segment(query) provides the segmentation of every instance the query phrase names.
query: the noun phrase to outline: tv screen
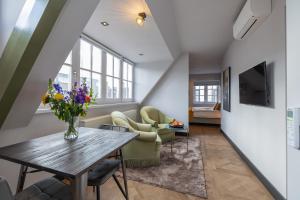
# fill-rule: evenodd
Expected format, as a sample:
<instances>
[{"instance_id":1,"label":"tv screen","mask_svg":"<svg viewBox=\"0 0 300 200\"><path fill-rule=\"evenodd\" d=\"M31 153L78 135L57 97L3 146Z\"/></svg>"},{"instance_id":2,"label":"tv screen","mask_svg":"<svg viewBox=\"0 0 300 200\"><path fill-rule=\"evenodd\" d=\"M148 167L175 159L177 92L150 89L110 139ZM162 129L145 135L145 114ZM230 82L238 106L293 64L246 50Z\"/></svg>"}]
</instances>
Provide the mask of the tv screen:
<instances>
[{"instance_id":1,"label":"tv screen","mask_svg":"<svg viewBox=\"0 0 300 200\"><path fill-rule=\"evenodd\" d=\"M267 77L266 66L266 62L264 62L244 72L239 75L239 87L240 99L240 103L247 104L264 106L268 106L269 104L269 97L268 90Z\"/></svg>"}]
</instances>

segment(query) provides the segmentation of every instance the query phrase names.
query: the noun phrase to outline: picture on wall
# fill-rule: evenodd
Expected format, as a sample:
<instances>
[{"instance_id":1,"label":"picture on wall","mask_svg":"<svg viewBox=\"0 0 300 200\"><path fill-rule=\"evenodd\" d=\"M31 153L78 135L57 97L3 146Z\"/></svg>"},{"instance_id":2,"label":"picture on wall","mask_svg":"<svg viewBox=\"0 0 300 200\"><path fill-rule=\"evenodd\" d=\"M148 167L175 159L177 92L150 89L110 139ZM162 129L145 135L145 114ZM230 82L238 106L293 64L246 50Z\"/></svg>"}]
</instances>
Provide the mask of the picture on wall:
<instances>
[{"instance_id":1,"label":"picture on wall","mask_svg":"<svg viewBox=\"0 0 300 200\"><path fill-rule=\"evenodd\" d=\"M222 76L223 84L223 109L229 112L231 111L231 104L230 99L231 91L231 68L229 67L224 71L223 72Z\"/></svg>"}]
</instances>

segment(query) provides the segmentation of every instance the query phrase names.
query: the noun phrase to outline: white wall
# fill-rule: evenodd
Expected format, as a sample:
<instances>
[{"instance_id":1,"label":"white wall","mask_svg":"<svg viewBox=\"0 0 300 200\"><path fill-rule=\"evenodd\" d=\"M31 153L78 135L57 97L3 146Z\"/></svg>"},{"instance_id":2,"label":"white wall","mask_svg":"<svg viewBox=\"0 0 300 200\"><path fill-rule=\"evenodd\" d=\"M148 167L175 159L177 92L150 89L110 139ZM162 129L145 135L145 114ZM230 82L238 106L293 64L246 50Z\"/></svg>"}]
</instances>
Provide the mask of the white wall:
<instances>
[{"instance_id":1,"label":"white wall","mask_svg":"<svg viewBox=\"0 0 300 200\"><path fill-rule=\"evenodd\" d=\"M57 119L52 113L47 112L43 113L35 114L29 125L23 128L12 129L4 131L0 131L0 147L9 145L24 141L35 138L66 130L65 123ZM88 114L87 118L109 114L113 111L117 110L120 111L125 111L133 109L137 109L137 103L129 103L127 104L107 105L99 106L95 108L91 108ZM17 184L18 173L19 169L19 165L6 161L0 159L0 176L4 176L8 181L14 192ZM40 173L32 174L28 175L26 181L26 185L30 185L35 182L49 176L49 173Z\"/></svg>"},{"instance_id":2,"label":"white wall","mask_svg":"<svg viewBox=\"0 0 300 200\"><path fill-rule=\"evenodd\" d=\"M141 103L144 99L165 73L168 70L172 63L172 61L162 61L160 62L140 63L135 66L134 75L135 79L134 96L136 101Z\"/></svg>"},{"instance_id":3,"label":"white wall","mask_svg":"<svg viewBox=\"0 0 300 200\"><path fill-rule=\"evenodd\" d=\"M18 17L21 10L25 2L25 0L1 0L0 3L0 51L0 56L1 56L5 46L13 29Z\"/></svg>"},{"instance_id":4,"label":"white wall","mask_svg":"<svg viewBox=\"0 0 300 200\"><path fill-rule=\"evenodd\" d=\"M186 124L188 124L188 92L189 70L189 58L188 54L182 54L173 64L166 74L161 79L143 102L142 105L150 105L155 107L159 109L166 114L175 118L178 120L182 121Z\"/></svg>"},{"instance_id":5,"label":"white wall","mask_svg":"<svg viewBox=\"0 0 300 200\"><path fill-rule=\"evenodd\" d=\"M153 0L146 0L146 2L148 6L151 11L153 17L167 46L174 59L178 57L181 52L181 47L179 38L178 31L175 19L174 10L172 2L172 0L165 0L161 1Z\"/></svg>"},{"instance_id":6,"label":"white wall","mask_svg":"<svg viewBox=\"0 0 300 200\"><path fill-rule=\"evenodd\" d=\"M231 112L222 110L222 117L221 126L224 131L259 170L275 187L283 196L286 196L286 125L285 121L286 109L286 102L285 97L286 89L285 50L285 0L272 0L272 14L257 31L246 40L233 42L228 50L224 58L224 67L232 66L231 107ZM272 86L274 105L273 107L268 107L252 106L239 103L239 87L238 74L256 65L266 59L269 70L274 72L269 74L273 80Z\"/></svg>"},{"instance_id":7,"label":"white wall","mask_svg":"<svg viewBox=\"0 0 300 200\"><path fill-rule=\"evenodd\" d=\"M220 66L216 65L217 66L209 65L202 65L200 66L190 66L190 74L203 74L220 73L221 71L221 64Z\"/></svg>"},{"instance_id":8,"label":"white wall","mask_svg":"<svg viewBox=\"0 0 300 200\"><path fill-rule=\"evenodd\" d=\"M286 18L287 26L287 107L300 107L300 95L299 84L300 74L299 61L299 57L300 37L299 39L300 31L300 0L287 0L287 20ZM288 193L287 195L289 200L300 200L300 192L299 188L300 182L300 151L288 146L287 158L288 166L288 185Z\"/></svg>"}]
</instances>

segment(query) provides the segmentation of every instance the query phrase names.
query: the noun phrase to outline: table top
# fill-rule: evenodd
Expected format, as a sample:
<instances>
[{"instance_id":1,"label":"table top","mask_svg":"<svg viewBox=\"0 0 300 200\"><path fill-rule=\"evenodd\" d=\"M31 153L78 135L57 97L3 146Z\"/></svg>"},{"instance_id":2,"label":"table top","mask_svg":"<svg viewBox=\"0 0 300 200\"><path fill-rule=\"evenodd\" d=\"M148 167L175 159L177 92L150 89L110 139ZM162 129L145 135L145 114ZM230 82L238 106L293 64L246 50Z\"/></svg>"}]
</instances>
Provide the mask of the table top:
<instances>
[{"instance_id":1,"label":"table top","mask_svg":"<svg viewBox=\"0 0 300 200\"><path fill-rule=\"evenodd\" d=\"M79 136L77 140L73 141L68 141L64 139L64 134L63 132L42 137L34 139L8 146L0 148L0 158L6 160L52 173L69 177L74 178L85 173L106 157L112 152L120 148L138 136L137 134L129 132L120 132L108 130L81 127L79 130Z\"/></svg>"}]
</instances>

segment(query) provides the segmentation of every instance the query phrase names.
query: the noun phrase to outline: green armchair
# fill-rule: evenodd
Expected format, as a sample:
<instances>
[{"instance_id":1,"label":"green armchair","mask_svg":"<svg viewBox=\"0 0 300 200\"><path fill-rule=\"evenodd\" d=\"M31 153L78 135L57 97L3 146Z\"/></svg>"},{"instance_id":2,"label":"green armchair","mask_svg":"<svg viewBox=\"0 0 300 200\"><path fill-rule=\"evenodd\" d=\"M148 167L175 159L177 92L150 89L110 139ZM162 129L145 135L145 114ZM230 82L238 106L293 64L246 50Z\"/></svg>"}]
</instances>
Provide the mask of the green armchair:
<instances>
[{"instance_id":1,"label":"green armchair","mask_svg":"<svg viewBox=\"0 0 300 200\"><path fill-rule=\"evenodd\" d=\"M141 109L140 113L142 118L143 123L150 124L152 125L153 129L155 129L159 135L163 143L171 140L175 138L175 133L169 127L169 123L175 120L174 119L174 118L169 117L157 109L151 106L145 106Z\"/></svg>"},{"instance_id":2,"label":"green armchair","mask_svg":"<svg viewBox=\"0 0 300 200\"><path fill-rule=\"evenodd\" d=\"M160 153L161 139L154 130L153 132L152 126L148 124L144 124L138 123L128 117L122 113L118 111L111 112L112 121L114 125L119 126L128 127L129 131L134 132L139 134L138 138L123 147L123 153L125 162L128 167L145 167L150 166L159 165L160 161Z\"/></svg>"}]
</instances>

